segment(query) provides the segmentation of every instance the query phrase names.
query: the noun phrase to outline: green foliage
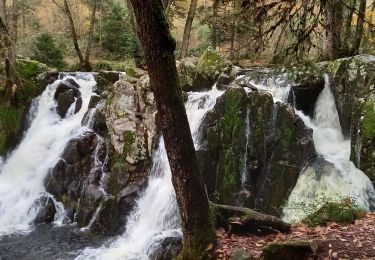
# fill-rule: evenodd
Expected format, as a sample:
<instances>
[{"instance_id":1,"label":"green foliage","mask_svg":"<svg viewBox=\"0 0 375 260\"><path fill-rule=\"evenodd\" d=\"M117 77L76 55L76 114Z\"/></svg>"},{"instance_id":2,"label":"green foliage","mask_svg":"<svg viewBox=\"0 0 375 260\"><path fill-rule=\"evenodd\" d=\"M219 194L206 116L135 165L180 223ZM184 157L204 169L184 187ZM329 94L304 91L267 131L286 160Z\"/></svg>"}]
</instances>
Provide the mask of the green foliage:
<instances>
[{"instance_id":1,"label":"green foliage","mask_svg":"<svg viewBox=\"0 0 375 260\"><path fill-rule=\"evenodd\" d=\"M372 138L375 137L375 102L374 102L371 97L366 103L365 106L365 112L363 120L364 135L368 138Z\"/></svg>"},{"instance_id":2,"label":"green foliage","mask_svg":"<svg viewBox=\"0 0 375 260\"><path fill-rule=\"evenodd\" d=\"M17 60L16 69L20 76L24 79L29 79L32 77L34 77L41 73L42 73L48 70L48 67L44 64L34 60L23 59L19 59Z\"/></svg>"},{"instance_id":3,"label":"green foliage","mask_svg":"<svg viewBox=\"0 0 375 260\"><path fill-rule=\"evenodd\" d=\"M108 57L112 59L117 59L125 57L134 57L139 51L137 40L136 36L131 29L129 21L129 12L117 2L113 1L109 1L109 3L104 6L102 22L99 35L102 35L101 40L102 46L104 50L108 52Z\"/></svg>"},{"instance_id":4,"label":"green foliage","mask_svg":"<svg viewBox=\"0 0 375 260\"><path fill-rule=\"evenodd\" d=\"M44 63L57 68L62 68L66 66L66 64L64 61L62 52L57 46L54 39L51 35L47 33L44 33L39 36L36 39L33 44L33 53L34 51L33 59Z\"/></svg>"},{"instance_id":5,"label":"green foliage","mask_svg":"<svg viewBox=\"0 0 375 260\"><path fill-rule=\"evenodd\" d=\"M343 200L343 201L339 203L335 203L331 202L325 204L315 212L310 215L302 222L310 226L315 226L324 225L329 222L333 222L337 223L348 224L354 223L355 219L363 212L354 206L353 207L351 200L347 198Z\"/></svg>"}]
</instances>

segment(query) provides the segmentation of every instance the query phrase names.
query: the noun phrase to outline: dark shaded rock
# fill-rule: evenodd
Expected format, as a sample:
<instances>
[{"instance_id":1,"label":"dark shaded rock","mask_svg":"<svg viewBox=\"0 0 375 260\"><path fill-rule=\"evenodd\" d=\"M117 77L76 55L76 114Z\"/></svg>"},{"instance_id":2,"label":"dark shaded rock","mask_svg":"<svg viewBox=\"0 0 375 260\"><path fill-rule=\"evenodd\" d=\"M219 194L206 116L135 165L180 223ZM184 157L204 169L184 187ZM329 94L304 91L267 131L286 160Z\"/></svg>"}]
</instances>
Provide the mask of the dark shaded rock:
<instances>
[{"instance_id":1,"label":"dark shaded rock","mask_svg":"<svg viewBox=\"0 0 375 260\"><path fill-rule=\"evenodd\" d=\"M80 86L72 79L66 79L57 86L54 96L55 100L57 100L57 107L56 109L58 114L63 118L65 117L68 110L73 103L76 102L76 107L74 113L77 113L80 109L82 105L82 101L81 94L78 88Z\"/></svg>"},{"instance_id":2,"label":"dark shaded rock","mask_svg":"<svg viewBox=\"0 0 375 260\"><path fill-rule=\"evenodd\" d=\"M96 106L102 99L101 97L97 95L94 95L90 97L89 106L88 105L89 110L91 108L95 108Z\"/></svg>"},{"instance_id":3,"label":"dark shaded rock","mask_svg":"<svg viewBox=\"0 0 375 260\"><path fill-rule=\"evenodd\" d=\"M44 196L40 198L35 202L35 203L41 206L41 207L34 220L34 223L37 224L46 223L50 223L54 221L54 217L56 213L56 209L53 201L50 197Z\"/></svg>"},{"instance_id":4,"label":"dark shaded rock","mask_svg":"<svg viewBox=\"0 0 375 260\"><path fill-rule=\"evenodd\" d=\"M307 115L312 117L314 112L315 104L318 97L324 87L325 83L323 76L321 77L314 77L316 76L304 79L292 85L292 88L294 93L295 99L294 101L296 109L301 110Z\"/></svg>"},{"instance_id":5,"label":"dark shaded rock","mask_svg":"<svg viewBox=\"0 0 375 260\"><path fill-rule=\"evenodd\" d=\"M157 248L150 257L150 259L155 260L171 260L175 258L182 250L182 241L181 237L167 237L158 243L158 247Z\"/></svg>"},{"instance_id":6,"label":"dark shaded rock","mask_svg":"<svg viewBox=\"0 0 375 260\"><path fill-rule=\"evenodd\" d=\"M61 158L50 172L45 180L46 191L53 195L57 200L62 202L69 213L69 217L74 221L73 217L77 210L78 202L82 193L84 187L84 183L87 183L86 179L92 174L94 180L96 173L93 169L93 165L95 153L94 153L99 141L95 133L87 132L81 136L70 141L69 142L63 152ZM103 160L103 152L98 152L98 160Z\"/></svg>"},{"instance_id":7,"label":"dark shaded rock","mask_svg":"<svg viewBox=\"0 0 375 260\"><path fill-rule=\"evenodd\" d=\"M63 118L65 117L67 112L70 107L75 101L74 91L71 89L67 91L59 94L57 100L57 107L56 109L58 114Z\"/></svg>"},{"instance_id":8,"label":"dark shaded rock","mask_svg":"<svg viewBox=\"0 0 375 260\"><path fill-rule=\"evenodd\" d=\"M82 98L80 97L78 97L76 101L75 111L74 112L75 114L79 112L82 106Z\"/></svg>"},{"instance_id":9,"label":"dark shaded rock","mask_svg":"<svg viewBox=\"0 0 375 260\"><path fill-rule=\"evenodd\" d=\"M100 207L97 217L93 223L91 227L91 231L95 233L104 234L112 234L116 232L120 221L120 215L118 202L116 198L112 196L104 199L101 204Z\"/></svg>"},{"instance_id":10,"label":"dark shaded rock","mask_svg":"<svg viewBox=\"0 0 375 260\"><path fill-rule=\"evenodd\" d=\"M264 92L255 92L247 93L242 87L230 87L218 100L213 110L207 113L203 121L201 128L203 132L204 147L197 152L198 161L210 198L215 202L231 205L241 204L267 214L280 215L282 206L289 196L296 183L300 173L309 161L317 156L314 147L312 135L312 130L307 128L299 117L295 114L292 106L282 103L274 103L271 94Z\"/></svg>"},{"instance_id":11,"label":"dark shaded rock","mask_svg":"<svg viewBox=\"0 0 375 260\"><path fill-rule=\"evenodd\" d=\"M86 183L86 184L83 188L82 192L81 193L79 205L77 209L76 221L78 222L80 226L87 226L90 222L91 218L93 217L95 212L101 201L102 197L102 192L100 191L100 187L94 184L88 183L88 179L87 178Z\"/></svg>"},{"instance_id":12,"label":"dark shaded rock","mask_svg":"<svg viewBox=\"0 0 375 260\"><path fill-rule=\"evenodd\" d=\"M102 136L102 137L106 136L108 129L106 123L106 119L105 117L100 111L96 110L90 109L84 116L81 124L90 128L96 133Z\"/></svg>"},{"instance_id":13,"label":"dark shaded rock","mask_svg":"<svg viewBox=\"0 0 375 260\"><path fill-rule=\"evenodd\" d=\"M229 87L228 86L235 78L235 77L225 72L222 72L219 76L217 80L216 85L219 90L224 90Z\"/></svg>"}]
</instances>

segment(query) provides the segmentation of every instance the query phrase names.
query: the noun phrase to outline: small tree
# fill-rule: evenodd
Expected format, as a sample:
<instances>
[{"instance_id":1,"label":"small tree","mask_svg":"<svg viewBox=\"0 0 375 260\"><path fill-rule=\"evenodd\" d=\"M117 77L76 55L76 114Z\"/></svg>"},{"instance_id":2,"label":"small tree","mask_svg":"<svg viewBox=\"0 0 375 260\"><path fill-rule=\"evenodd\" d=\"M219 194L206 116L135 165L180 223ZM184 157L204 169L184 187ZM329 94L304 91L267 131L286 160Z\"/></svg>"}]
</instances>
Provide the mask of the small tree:
<instances>
[{"instance_id":1,"label":"small tree","mask_svg":"<svg viewBox=\"0 0 375 260\"><path fill-rule=\"evenodd\" d=\"M33 53L34 51L33 59L42 62L46 64L57 68L61 68L65 66L66 65L63 59L63 55L61 50L57 47L55 41L51 35L47 33L44 33L37 37L33 44Z\"/></svg>"},{"instance_id":2,"label":"small tree","mask_svg":"<svg viewBox=\"0 0 375 260\"><path fill-rule=\"evenodd\" d=\"M102 20L102 24L100 28L101 32L102 44L103 49L115 57L109 57L112 58L119 58L124 56L130 57L134 57L135 54L138 53L138 45L136 37L132 31L131 26L127 23L129 12L117 2L109 1L108 6L105 6L104 14Z\"/></svg>"}]
</instances>

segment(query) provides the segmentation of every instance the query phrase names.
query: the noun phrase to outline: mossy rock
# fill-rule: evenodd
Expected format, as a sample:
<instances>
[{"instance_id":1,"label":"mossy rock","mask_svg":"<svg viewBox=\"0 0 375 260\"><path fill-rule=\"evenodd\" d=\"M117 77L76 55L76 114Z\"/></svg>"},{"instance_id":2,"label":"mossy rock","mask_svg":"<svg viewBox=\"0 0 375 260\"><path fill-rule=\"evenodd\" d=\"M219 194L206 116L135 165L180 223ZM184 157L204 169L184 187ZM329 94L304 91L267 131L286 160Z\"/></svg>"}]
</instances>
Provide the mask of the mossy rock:
<instances>
[{"instance_id":1,"label":"mossy rock","mask_svg":"<svg viewBox=\"0 0 375 260\"><path fill-rule=\"evenodd\" d=\"M35 77L40 74L49 70L48 66L44 64L34 60L24 59L18 59L16 65L16 69L22 78L27 79L33 77Z\"/></svg>"},{"instance_id":2,"label":"mossy rock","mask_svg":"<svg viewBox=\"0 0 375 260\"><path fill-rule=\"evenodd\" d=\"M236 248L231 258L231 260L248 260L252 259L250 253L245 250L238 248Z\"/></svg>"},{"instance_id":3,"label":"mossy rock","mask_svg":"<svg viewBox=\"0 0 375 260\"><path fill-rule=\"evenodd\" d=\"M319 244L317 241L293 240L290 241L282 242L273 242L268 244L263 250L262 254L261 259L266 260L275 260L296 259L300 260L307 259L311 259L311 256L318 250Z\"/></svg>"},{"instance_id":4,"label":"mossy rock","mask_svg":"<svg viewBox=\"0 0 375 260\"><path fill-rule=\"evenodd\" d=\"M202 71L203 72L211 78L216 78L223 71L227 69L229 73L231 69L231 63L220 56L221 55L217 52L211 47L208 47L199 59L197 65L197 67L198 71Z\"/></svg>"},{"instance_id":5,"label":"mossy rock","mask_svg":"<svg viewBox=\"0 0 375 260\"><path fill-rule=\"evenodd\" d=\"M309 226L316 226L325 225L329 222L333 222L343 224L352 224L357 219L357 215L359 211L351 206L338 203L327 203L314 213L310 214L303 222Z\"/></svg>"}]
</instances>

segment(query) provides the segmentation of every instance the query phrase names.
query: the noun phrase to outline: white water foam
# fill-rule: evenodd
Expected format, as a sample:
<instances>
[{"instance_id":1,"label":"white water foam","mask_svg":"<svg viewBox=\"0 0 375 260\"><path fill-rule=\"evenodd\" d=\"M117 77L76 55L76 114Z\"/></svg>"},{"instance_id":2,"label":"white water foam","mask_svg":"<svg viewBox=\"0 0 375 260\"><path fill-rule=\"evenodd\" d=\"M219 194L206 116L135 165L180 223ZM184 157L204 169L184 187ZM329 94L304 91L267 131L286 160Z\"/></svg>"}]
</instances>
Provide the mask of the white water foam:
<instances>
[{"instance_id":1,"label":"white water foam","mask_svg":"<svg viewBox=\"0 0 375 260\"><path fill-rule=\"evenodd\" d=\"M306 217L312 211L308 208L317 208L327 201L341 201L345 198L350 198L358 207L368 210L373 206L375 195L374 189L370 180L363 172L356 168L350 160L350 139L345 139L342 133L334 97L330 89L330 83L327 74L325 77L325 87L319 96L315 108L315 114L313 120L299 111L296 112L300 116L307 126L313 129L313 138L316 151L327 161L318 167L308 166L302 172L283 212L283 219L288 222L294 222L299 221Z\"/></svg>"},{"instance_id":2,"label":"white water foam","mask_svg":"<svg viewBox=\"0 0 375 260\"><path fill-rule=\"evenodd\" d=\"M143 260L150 259L150 255L155 251L159 244L164 238L171 237L181 236L179 211L177 206L174 189L171 180L171 173L163 139L161 137L158 148L153 155L153 164L150 173L149 185L139 199L136 208L131 215L126 225L126 232L109 245L96 249L87 248L75 259L79 260L88 259L92 260L107 259L115 260L126 259ZM196 148L200 146L199 128L203 118L209 109L213 108L217 98L224 92L218 91L215 86L212 90L205 92L190 92L186 105L187 113L194 142Z\"/></svg>"},{"instance_id":3,"label":"white water foam","mask_svg":"<svg viewBox=\"0 0 375 260\"><path fill-rule=\"evenodd\" d=\"M49 169L55 165L69 140L78 135L82 130L81 125L81 121L84 115L87 110L90 98L93 93L92 89L96 83L92 75L86 74L79 74L75 79L80 86L80 90L82 95L82 107L78 113L74 115L75 103L69 108L66 118L61 119L56 111L56 102L54 99L54 95L57 85L62 81L59 80L48 86L38 99L37 105L33 106L32 116L30 117L32 121L19 146L12 152L4 163L0 173L0 235L10 234L16 232L26 232L31 230L32 226L32 222L39 210L40 203L34 203L45 193L44 180L48 173ZM56 217L57 225L61 221L62 215L60 204L55 204L57 211Z\"/></svg>"}]
</instances>

